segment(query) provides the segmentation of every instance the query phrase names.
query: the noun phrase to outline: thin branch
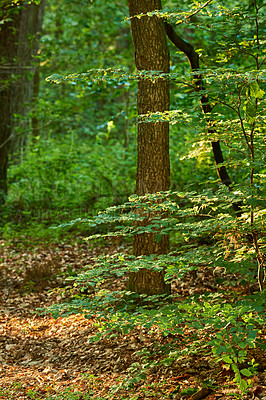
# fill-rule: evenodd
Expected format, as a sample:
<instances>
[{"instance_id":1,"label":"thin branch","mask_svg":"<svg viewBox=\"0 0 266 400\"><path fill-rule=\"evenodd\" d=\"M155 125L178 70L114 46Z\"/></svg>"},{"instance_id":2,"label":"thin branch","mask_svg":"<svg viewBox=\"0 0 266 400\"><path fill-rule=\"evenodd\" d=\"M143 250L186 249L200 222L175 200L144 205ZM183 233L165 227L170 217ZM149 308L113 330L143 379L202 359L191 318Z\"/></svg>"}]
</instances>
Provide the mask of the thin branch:
<instances>
[{"instance_id":1,"label":"thin branch","mask_svg":"<svg viewBox=\"0 0 266 400\"><path fill-rule=\"evenodd\" d=\"M213 1L211 0L206 1L201 7L200 7L194 12L190 14L185 18L188 19L192 17L197 14L203 9L210 3Z\"/></svg>"},{"instance_id":2,"label":"thin branch","mask_svg":"<svg viewBox=\"0 0 266 400\"><path fill-rule=\"evenodd\" d=\"M0 149L2 148L10 141L14 138L20 135L17 135L19 134L14 135L13 131L10 136L2 143L0 145Z\"/></svg>"},{"instance_id":3,"label":"thin branch","mask_svg":"<svg viewBox=\"0 0 266 400\"><path fill-rule=\"evenodd\" d=\"M246 155L245 151L238 149L232 146L225 141L224 143L226 147L228 147L230 149L243 155L246 156Z\"/></svg>"},{"instance_id":4,"label":"thin branch","mask_svg":"<svg viewBox=\"0 0 266 400\"><path fill-rule=\"evenodd\" d=\"M208 29L201 26L198 26L198 28L207 32L213 32L218 35L225 39L231 39L228 36L222 33L220 33L211 29ZM245 54L254 58L255 60L256 58L257 57L253 54L240 47L238 43L235 41L233 41L238 49L240 51Z\"/></svg>"},{"instance_id":5,"label":"thin branch","mask_svg":"<svg viewBox=\"0 0 266 400\"><path fill-rule=\"evenodd\" d=\"M32 128L28 128L30 129L23 130L16 133L12 132L8 138L2 143L0 145L0 149L2 148L10 141L14 138L15 138L21 135L22 136L31 132L32 132ZM42 125L43 129L44 128L51 125L55 122L60 121L60 119L56 119Z\"/></svg>"},{"instance_id":6,"label":"thin branch","mask_svg":"<svg viewBox=\"0 0 266 400\"><path fill-rule=\"evenodd\" d=\"M257 6L257 11L258 11L266 5L266 3L264 3L260 6ZM255 4L256 4L256 0L255 0Z\"/></svg>"},{"instance_id":7,"label":"thin branch","mask_svg":"<svg viewBox=\"0 0 266 400\"><path fill-rule=\"evenodd\" d=\"M184 20L185 21L178 21L178 24L177 22L176 26L181 24L188 19L189 19L200 12L203 9L214 0L207 0L205 3L196 10L190 14L185 17ZM141 14L132 16L126 18L126 20L129 20L136 17L140 17L149 16L147 15L151 13L145 13ZM161 13L157 11L153 12L159 17L161 17L160 14ZM165 15L164 14L162 18L165 19Z\"/></svg>"}]
</instances>

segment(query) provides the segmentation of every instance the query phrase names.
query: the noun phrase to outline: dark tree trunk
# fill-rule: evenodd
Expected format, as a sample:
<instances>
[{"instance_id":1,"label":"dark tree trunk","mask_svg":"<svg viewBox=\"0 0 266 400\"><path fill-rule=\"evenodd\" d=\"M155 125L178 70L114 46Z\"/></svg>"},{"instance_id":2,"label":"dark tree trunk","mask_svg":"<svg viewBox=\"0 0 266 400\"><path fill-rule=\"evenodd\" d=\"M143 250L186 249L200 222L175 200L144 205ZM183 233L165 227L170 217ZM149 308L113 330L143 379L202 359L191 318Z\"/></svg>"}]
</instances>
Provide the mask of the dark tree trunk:
<instances>
[{"instance_id":1,"label":"dark tree trunk","mask_svg":"<svg viewBox=\"0 0 266 400\"><path fill-rule=\"evenodd\" d=\"M205 88L202 75L198 73L200 68L199 63L199 56L192 45L184 40L179 36L178 36L173 28L170 24L166 22L165 27L167 35L171 42L181 51L186 55L190 63L191 69L195 74L195 90L198 92L205 91ZM220 164L224 163L223 155L219 140L211 142L215 162L217 167L217 172L220 179L222 183L228 187L229 191L231 191L232 182L225 166ZM209 114L212 112L212 108L209 102L208 94L203 94L200 99L201 103L202 110L204 114ZM242 212L242 205L239 201L238 203L233 203L233 207L235 211L237 216L240 216ZM213 127L208 127L208 133L215 133L215 126L211 126Z\"/></svg>"},{"instance_id":2,"label":"dark tree trunk","mask_svg":"<svg viewBox=\"0 0 266 400\"><path fill-rule=\"evenodd\" d=\"M2 1L0 8L0 17L4 22L0 27L0 108L1 112L0 129L0 204L4 203L7 192L7 178L8 156L20 150L25 144L29 127L27 115L30 109L33 91L33 78L37 64L36 57L38 45L38 33L41 29L44 6L44 0L38 5L34 4L24 5L22 1L15 5L8 1Z\"/></svg>"},{"instance_id":3,"label":"dark tree trunk","mask_svg":"<svg viewBox=\"0 0 266 400\"><path fill-rule=\"evenodd\" d=\"M140 196L150 193L169 190L170 176L169 149L169 124L165 122L144 122L138 124L138 157L136 187L136 193ZM131 19L131 28L135 51L135 62L138 70L169 72L169 55L164 24L160 18L146 15L139 18L134 16L161 9L161 0L128 0L129 11ZM149 79L140 78L138 84L138 116L152 112L163 112L169 110L169 81L161 78L153 82ZM139 293L160 294L168 292L169 288L165 283L163 271L159 273L152 270L148 270L144 268L137 273L131 273L128 289ZM167 253L169 249L169 238L164 234L158 244L155 239L156 234L139 234L134 236L133 245L133 252L135 256ZM148 214L143 224L147 224L150 216Z\"/></svg>"}]
</instances>

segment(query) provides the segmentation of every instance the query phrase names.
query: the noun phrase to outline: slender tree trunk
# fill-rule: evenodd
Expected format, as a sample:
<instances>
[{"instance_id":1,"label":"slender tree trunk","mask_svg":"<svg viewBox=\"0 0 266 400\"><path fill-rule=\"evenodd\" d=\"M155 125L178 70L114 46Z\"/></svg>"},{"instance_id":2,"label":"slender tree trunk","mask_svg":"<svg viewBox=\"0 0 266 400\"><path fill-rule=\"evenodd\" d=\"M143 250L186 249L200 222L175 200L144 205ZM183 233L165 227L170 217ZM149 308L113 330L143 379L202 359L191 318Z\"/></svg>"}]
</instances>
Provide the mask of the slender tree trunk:
<instances>
[{"instance_id":1,"label":"slender tree trunk","mask_svg":"<svg viewBox=\"0 0 266 400\"><path fill-rule=\"evenodd\" d=\"M1 112L0 129L0 204L4 203L7 192L7 178L8 156L18 151L25 145L27 134L29 130L29 120L27 117L32 99L33 89L33 78L37 64L36 57L38 45L38 32L40 32L44 8L44 0L38 5L33 3L23 5L23 1L16 4L3 0L0 6L0 16L4 23L0 27L0 52L1 56L0 65L0 108Z\"/></svg>"},{"instance_id":2,"label":"slender tree trunk","mask_svg":"<svg viewBox=\"0 0 266 400\"><path fill-rule=\"evenodd\" d=\"M165 25L167 35L170 41L181 51L186 55L190 63L191 69L195 74L195 90L198 92L205 91L205 88L202 74L196 73L200 70L199 61L199 56L192 45L184 40L179 36L178 36L173 28L170 24L166 22ZM231 188L232 182L230 177L225 166L219 166L224 163L223 155L219 140L211 142L215 162L217 167L217 172L222 184L226 185L231 192ZM209 102L208 94L203 94L200 99L202 110L204 114L209 114L212 112L212 108ZM233 207L235 211L237 216L241 216L242 210L242 205L239 201L238 203L233 203ZM211 126L213 127L208 127L208 133L216 133L215 126Z\"/></svg>"},{"instance_id":3,"label":"slender tree trunk","mask_svg":"<svg viewBox=\"0 0 266 400\"><path fill-rule=\"evenodd\" d=\"M39 95L40 81L40 71L39 64L36 68L34 75L33 82L33 88L32 107L33 115L31 119L32 137L32 141L36 140L36 138L40 136L40 129L39 118L37 114L37 104Z\"/></svg>"},{"instance_id":4,"label":"slender tree trunk","mask_svg":"<svg viewBox=\"0 0 266 400\"><path fill-rule=\"evenodd\" d=\"M169 190L170 177L169 148L169 124L165 122L139 122L138 127L138 157L136 187L136 193L140 196L150 193ZM169 55L164 24L159 17L145 15L140 18L135 16L161 9L161 0L128 0L129 11L131 19L131 27L135 53L135 63L138 70L169 72ZM152 112L163 112L169 110L169 81L162 78L153 82L149 79L140 78L138 84L138 116ZM137 273L131 273L128 286L131 291L150 294L161 294L169 291L169 287L165 284L163 271L157 272L143 268ZM167 235L162 235L161 240L157 243L155 234L139 234L134 236L133 245L133 252L136 256L143 255L168 253L169 249L169 239ZM150 215L148 215L143 224L148 224Z\"/></svg>"}]
</instances>

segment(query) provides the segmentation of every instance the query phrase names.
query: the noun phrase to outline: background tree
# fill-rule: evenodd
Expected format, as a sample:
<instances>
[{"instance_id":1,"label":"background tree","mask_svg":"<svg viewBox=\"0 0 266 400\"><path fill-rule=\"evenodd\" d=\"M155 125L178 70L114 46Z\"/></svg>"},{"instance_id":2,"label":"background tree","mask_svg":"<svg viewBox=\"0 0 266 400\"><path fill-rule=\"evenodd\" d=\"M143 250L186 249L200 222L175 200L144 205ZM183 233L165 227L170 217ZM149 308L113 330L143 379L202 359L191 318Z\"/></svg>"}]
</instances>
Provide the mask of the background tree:
<instances>
[{"instance_id":1,"label":"background tree","mask_svg":"<svg viewBox=\"0 0 266 400\"><path fill-rule=\"evenodd\" d=\"M38 62L36 58L38 47L38 35L41 29L44 7L44 0L39 2L39 4L24 2L14 3L7 1L1 2L0 15L2 22L0 29L0 52L1 56L0 73L0 107L1 111L0 134L0 204L4 203L7 192L7 174L8 156L15 153L25 145L26 140L29 128L29 120L28 115L33 92L33 78Z\"/></svg>"},{"instance_id":2,"label":"background tree","mask_svg":"<svg viewBox=\"0 0 266 400\"><path fill-rule=\"evenodd\" d=\"M46 2L43 29L40 45L40 91L39 100L35 103L33 126L35 138L29 142L23 163L9 168L9 194L7 207L10 204L14 214L21 212L23 221L25 212L26 220L37 214L47 224L47 215L50 224L56 220L62 221L70 215L74 219L88 212L92 214L112 204L118 204L126 200L129 195L134 192L136 156L135 129L132 123L135 112L135 84L130 88L128 83L114 85L106 82L101 86L91 78L89 84L64 83L51 90L51 86L44 80L56 71L58 75L91 69L110 68L122 63L131 69L135 66L132 57L132 42L130 36L130 23L123 21L128 12L127 3L123 0L87 2L60 0ZM19 203L21 208L16 212L15 205Z\"/></svg>"},{"instance_id":3,"label":"background tree","mask_svg":"<svg viewBox=\"0 0 266 400\"><path fill-rule=\"evenodd\" d=\"M169 190L170 181L169 138L169 122L141 122L142 115L152 112L163 112L169 110L169 81L163 77L154 82L149 78L140 78L138 82L138 114L139 118L138 129L138 155L136 185L136 193L140 196L150 193ZM131 19L131 28L135 51L135 62L138 71L159 71L165 73L169 73L169 55L165 30L163 22L159 17L144 15L150 12L161 9L161 0L140 1L128 1L129 11ZM159 294L168 291L163 279L163 271L157 272L143 268L136 273L132 273L129 280L129 289L138 293ZM133 253L137 256L157 253L161 254L169 251L169 239L167 235L162 235L160 241L156 242L156 235L151 233L136 234L133 243ZM149 214L142 223L148 225L150 215ZM142 13L144 16L139 17Z\"/></svg>"}]
</instances>

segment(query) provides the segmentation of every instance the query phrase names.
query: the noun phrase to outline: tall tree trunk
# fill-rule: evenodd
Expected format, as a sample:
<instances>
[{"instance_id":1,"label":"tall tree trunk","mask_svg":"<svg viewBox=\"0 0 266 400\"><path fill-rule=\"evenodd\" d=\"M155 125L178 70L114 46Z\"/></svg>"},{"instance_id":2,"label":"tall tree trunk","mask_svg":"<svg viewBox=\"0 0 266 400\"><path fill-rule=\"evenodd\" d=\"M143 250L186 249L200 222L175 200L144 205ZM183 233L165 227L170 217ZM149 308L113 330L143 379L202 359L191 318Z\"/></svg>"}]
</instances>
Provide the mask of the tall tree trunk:
<instances>
[{"instance_id":1,"label":"tall tree trunk","mask_svg":"<svg viewBox=\"0 0 266 400\"><path fill-rule=\"evenodd\" d=\"M7 178L8 156L16 152L24 146L29 128L27 115L29 111L32 98L33 88L33 78L37 64L36 56L38 45L38 32L40 32L44 8L44 0L38 5L33 3L23 5L23 1L15 4L5 0L1 2L0 11L1 20L5 22L0 27L0 52L1 56L0 65L0 108L1 112L0 129L0 204L4 203L7 192Z\"/></svg>"},{"instance_id":2,"label":"tall tree trunk","mask_svg":"<svg viewBox=\"0 0 266 400\"><path fill-rule=\"evenodd\" d=\"M169 146L169 124L165 122L139 122L138 127L138 157L136 187L136 193L140 196L150 193L169 190L170 177ZM161 9L161 0L128 0L129 11L131 19L131 28L135 51L135 61L137 70L169 72L169 54L164 24L162 20L156 16L149 16L145 15L140 18L135 16ZM138 116L152 112L163 112L169 110L169 81L161 78L153 82L149 79L140 78L138 84ZM137 273L130 274L128 289L139 293L156 294L161 294L169 291L169 287L165 284L163 271L157 272L143 268ZM169 249L169 239L167 235L162 235L161 240L157 243L155 234L139 234L134 236L133 245L133 252L136 256L143 255L168 253ZM149 220L148 215L143 224L147 224Z\"/></svg>"}]
</instances>

